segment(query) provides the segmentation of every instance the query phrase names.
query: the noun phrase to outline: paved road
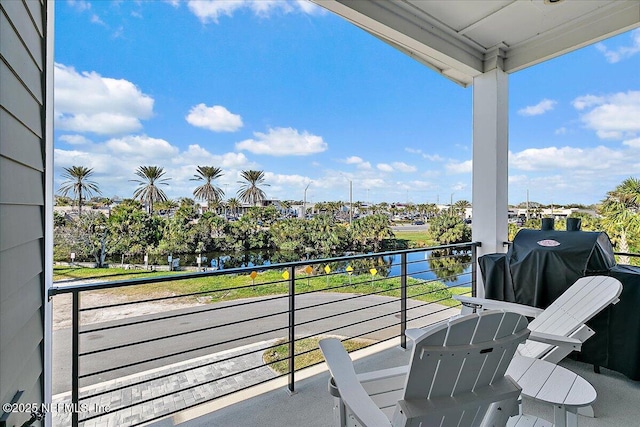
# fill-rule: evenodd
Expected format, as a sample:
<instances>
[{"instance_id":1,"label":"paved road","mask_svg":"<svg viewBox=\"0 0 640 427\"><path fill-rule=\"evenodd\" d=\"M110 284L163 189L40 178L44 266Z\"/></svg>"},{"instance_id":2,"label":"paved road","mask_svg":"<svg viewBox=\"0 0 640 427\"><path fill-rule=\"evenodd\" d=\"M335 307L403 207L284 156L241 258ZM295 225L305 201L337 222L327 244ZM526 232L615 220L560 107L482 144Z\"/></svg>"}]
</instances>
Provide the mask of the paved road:
<instances>
[{"instance_id":1,"label":"paved road","mask_svg":"<svg viewBox=\"0 0 640 427\"><path fill-rule=\"evenodd\" d=\"M288 337L288 297L277 298L271 297L242 300L243 305L237 307L238 301L220 303L89 325L84 328L89 331L80 338L80 354L111 347L126 346L121 348L93 354L81 357L80 375L135 363L136 365L81 379L81 387L218 352L276 338ZM399 335L399 326L389 326L399 322L399 299L376 296L361 296L355 299L353 294L315 293L296 296L296 336L306 336L326 333L347 336L360 335L364 338L377 340ZM70 367L71 333L69 329L53 331L53 394L69 391L71 382ZM409 310L409 319L416 318L443 308L434 304ZM409 326L421 326L451 315L451 309L433 316L414 322ZM147 343L131 345L127 344L175 334L181 335ZM153 320L137 325L122 326L124 323ZM425 303L409 300L409 307L415 307ZM159 357L163 357L155 361L141 363L137 362ZM103 327L119 326L113 329L97 330ZM238 336L251 336L242 340ZM169 316L175 316L168 319L158 319ZM354 324L344 328L344 324ZM212 328L196 332L191 331Z\"/></svg>"},{"instance_id":2,"label":"paved road","mask_svg":"<svg viewBox=\"0 0 640 427\"><path fill-rule=\"evenodd\" d=\"M391 227L392 231L420 232L421 231L426 232L428 229L428 224L420 225L406 224L408 225L403 225L393 226Z\"/></svg>"}]
</instances>

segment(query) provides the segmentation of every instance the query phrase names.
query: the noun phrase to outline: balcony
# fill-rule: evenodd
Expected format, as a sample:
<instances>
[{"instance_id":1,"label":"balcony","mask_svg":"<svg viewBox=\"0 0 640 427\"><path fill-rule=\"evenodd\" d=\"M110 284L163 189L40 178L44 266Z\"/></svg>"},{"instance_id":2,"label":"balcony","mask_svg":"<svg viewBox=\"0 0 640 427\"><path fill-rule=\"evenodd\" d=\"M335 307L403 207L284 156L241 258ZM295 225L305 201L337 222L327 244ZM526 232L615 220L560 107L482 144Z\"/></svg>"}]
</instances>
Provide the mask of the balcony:
<instances>
[{"instance_id":1,"label":"balcony","mask_svg":"<svg viewBox=\"0 0 640 427\"><path fill-rule=\"evenodd\" d=\"M452 293L468 294L475 293L476 244L465 244L263 266L86 284L66 283L50 289L58 313L68 317L54 333L53 426L149 425L238 425L285 425L326 426L332 423L332 400L327 391L328 372L322 363L305 368L301 359L313 349L297 347L304 339L335 336L355 342L356 369L375 369L406 364L409 354L403 331L409 327L423 327L459 313L458 305L450 299ZM591 381L599 395L595 408L598 419L581 419L581 425L632 425L640 413L632 402L640 399L640 385L611 370L596 376L589 366L569 359L562 364ZM525 402L535 413L550 419L552 410ZM269 354L281 365L279 372L266 365L262 355Z\"/></svg>"},{"instance_id":2,"label":"balcony","mask_svg":"<svg viewBox=\"0 0 640 427\"><path fill-rule=\"evenodd\" d=\"M355 347L377 348L397 344L406 347L403 333L406 328L425 326L458 313L457 303L451 299L452 293L471 294L474 287L476 244L464 244L253 267L178 274L108 282L76 284L65 283L51 289L58 326L53 335L53 400L55 409L72 405L80 411L57 410L54 425L98 425L107 420L118 425L134 425L154 421L204 403L218 402L238 391L282 380L290 392L297 392L299 358L312 352L312 348L297 349L303 339L333 336L354 340ZM283 365L278 372L264 365L263 353L274 353L274 361ZM296 348L287 345L295 341Z\"/></svg>"}]
</instances>

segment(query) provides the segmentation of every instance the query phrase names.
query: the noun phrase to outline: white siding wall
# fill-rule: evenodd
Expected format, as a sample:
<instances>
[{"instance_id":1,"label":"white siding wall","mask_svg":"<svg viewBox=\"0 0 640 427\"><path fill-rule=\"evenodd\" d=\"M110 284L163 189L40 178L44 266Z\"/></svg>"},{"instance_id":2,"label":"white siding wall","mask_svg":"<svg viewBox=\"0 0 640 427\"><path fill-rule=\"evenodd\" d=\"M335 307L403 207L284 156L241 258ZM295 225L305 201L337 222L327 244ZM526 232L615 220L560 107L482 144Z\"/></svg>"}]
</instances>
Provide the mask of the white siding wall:
<instances>
[{"instance_id":1,"label":"white siding wall","mask_svg":"<svg viewBox=\"0 0 640 427\"><path fill-rule=\"evenodd\" d=\"M45 225L45 129L44 122L46 45L45 41L46 11L44 0L0 0L0 402L9 402L18 390L25 391L19 402L43 402L43 314ZM13 414L6 425L21 424L29 415Z\"/></svg>"}]
</instances>

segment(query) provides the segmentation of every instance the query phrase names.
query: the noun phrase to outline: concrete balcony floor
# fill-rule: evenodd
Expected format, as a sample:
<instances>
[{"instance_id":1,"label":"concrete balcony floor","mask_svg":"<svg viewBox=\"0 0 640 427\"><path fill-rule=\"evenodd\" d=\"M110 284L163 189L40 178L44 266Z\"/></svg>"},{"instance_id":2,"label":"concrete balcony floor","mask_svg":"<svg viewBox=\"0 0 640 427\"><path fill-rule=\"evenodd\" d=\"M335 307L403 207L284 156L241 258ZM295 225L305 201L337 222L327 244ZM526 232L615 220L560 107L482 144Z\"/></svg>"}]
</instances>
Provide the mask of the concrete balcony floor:
<instances>
[{"instance_id":1,"label":"concrete balcony floor","mask_svg":"<svg viewBox=\"0 0 640 427\"><path fill-rule=\"evenodd\" d=\"M296 393L290 395L283 384L271 384L268 390L249 390L234 396L230 400L197 407L153 424L156 427L165 427L177 425L186 427L225 426L242 426L281 427L288 426L327 427L332 426L332 413L333 399L328 393L326 386L330 375L323 364L297 374ZM566 359L560 364L581 375L592 384L599 395L593 406L597 418L579 417L579 426L584 427L628 427L640 425L640 382L632 381L620 373L602 368L601 374L594 373L591 365ZM384 344L353 354L356 372L362 372L407 364L411 352L400 349L397 341ZM523 404L524 412L552 421L554 416L552 407L525 400Z\"/></svg>"}]
</instances>

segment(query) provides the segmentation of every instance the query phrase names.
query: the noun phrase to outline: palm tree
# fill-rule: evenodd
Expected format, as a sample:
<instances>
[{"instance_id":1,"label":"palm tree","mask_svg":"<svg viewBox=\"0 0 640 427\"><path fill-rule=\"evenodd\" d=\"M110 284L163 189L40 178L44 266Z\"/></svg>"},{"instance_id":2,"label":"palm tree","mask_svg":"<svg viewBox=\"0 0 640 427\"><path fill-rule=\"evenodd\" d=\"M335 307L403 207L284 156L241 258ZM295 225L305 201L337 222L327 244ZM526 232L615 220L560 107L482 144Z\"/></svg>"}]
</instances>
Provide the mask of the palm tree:
<instances>
[{"instance_id":1,"label":"palm tree","mask_svg":"<svg viewBox=\"0 0 640 427\"><path fill-rule=\"evenodd\" d=\"M209 211L215 212L217 214L218 214L222 211L224 207L224 203L222 200L218 199L219 200L212 200L207 203L208 212Z\"/></svg>"},{"instance_id":2,"label":"palm tree","mask_svg":"<svg viewBox=\"0 0 640 427\"><path fill-rule=\"evenodd\" d=\"M224 195L224 191L220 188L212 184L212 181L222 176L223 174L221 168L210 166L197 166L197 174L190 180L199 181L205 181L202 185L198 186L193 192L196 199L201 200L207 200L207 210L211 209L214 202L218 203Z\"/></svg>"},{"instance_id":3,"label":"palm tree","mask_svg":"<svg viewBox=\"0 0 640 427\"><path fill-rule=\"evenodd\" d=\"M453 211L463 218L464 219L466 211L466 209L471 207L471 203L469 201L465 200L459 200L454 203L453 207Z\"/></svg>"},{"instance_id":4,"label":"palm tree","mask_svg":"<svg viewBox=\"0 0 640 427\"><path fill-rule=\"evenodd\" d=\"M601 208L603 226L618 242L618 250L625 253L629 252L629 238L640 229L640 180L632 177L625 180L613 190L607 193L607 197L603 202ZM620 263L625 264L629 264L629 257L624 256L620 258Z\"/></svg>"},{"instance_id":5,"label":"palm tree","mask_svg":"<svg viewBox=\"0 0 640 427\"><path fill-rule=\"evenodd\" d=\"M167 181L171 178L163 178L166 172L164 171L162 167L154 166L140 166L135 173L135 174L142 179L135 179L130 181L138 182L139 188L134 191L134 199L139 199L143 204L147 204L149 208L149 213L153 214L153 206L154 202L163 201L167 201L167 195L157 186L162 185L168 185Z\"/></svg>"},{"instance_id":6,"label":"palm tree","mask_svg":"<svg viewBox=\"0 0 640 427\"><path fill-rule=\"evenodd\" d=\"M167 200L155 203L155 208L159 210L162 215L169 217L172 213L172 211L176 211L180 206L180 205L177 200L167 199ZM165 214L162 214L163 210Z\"/></svg>"},{"instance_id":7,"label":"palm tree","mask_svg":"<svg viewBox=\"0 0 640 427\"><path fill-rule=\"evenodd\" d=\"M237 211L241 206L241 204L239 200L235 198L230 198L229 200L228 198L226 205L227 207L231 212L234 216L237 216Z\"/></svg>"},{"instance_id":8,"label":"palm tree","mask_svg":"<svg viewBox=\"0 0 640 427\"><path fill-rule=\"evenodd\" d=\"M81 215L83 196L91 197L93 191L100 195L101 193L98 187L98 184L87 179L93 174L93 169L82 166L73 166L68 168L64 168L65 172L61 176L69 180L63 183L59 190L60 194L66 197L69 192L72 191L74 196L74 201L77 197L78 203L78 215Z\"/></svg>"},{"instance_id":9,"label":"palm tree","mask_svg":"<svg viewBox=\"0 0 640 427\"><path fill-rule=\"evenodd\" d=\"M255 206L266 198L266 194L258 185L269 186L269 184L264 183L265 178L264 175L264 171L248 170L246 171L242 171L241 176L246 182L239 181L239 183L243 184L237 194L240 199L245 203L249 203Z\"/></svg>"},{"instance_id":10,"label":"palm tree","mask_svg":"<svg viewBox=\"0 0 640 427\"><path fill-rule=\"evenodd\" d=\"M288 200L283 200L285 201L281 201L280 203L281 209L285 212L280 212L283 213L284 213L285 216L287 216L291 213L290 210L293 204L293 202Z\"/></svg>"}]
</instances>

